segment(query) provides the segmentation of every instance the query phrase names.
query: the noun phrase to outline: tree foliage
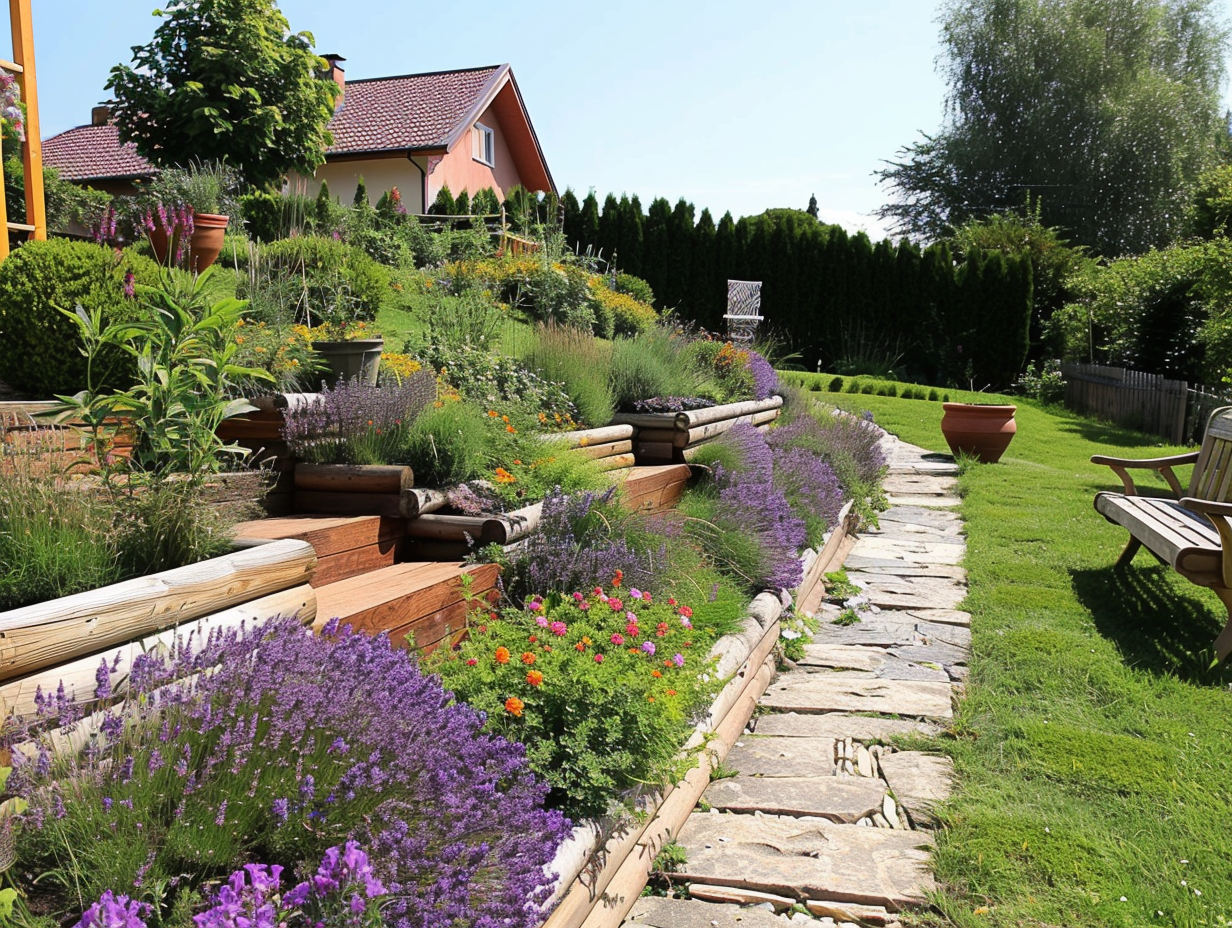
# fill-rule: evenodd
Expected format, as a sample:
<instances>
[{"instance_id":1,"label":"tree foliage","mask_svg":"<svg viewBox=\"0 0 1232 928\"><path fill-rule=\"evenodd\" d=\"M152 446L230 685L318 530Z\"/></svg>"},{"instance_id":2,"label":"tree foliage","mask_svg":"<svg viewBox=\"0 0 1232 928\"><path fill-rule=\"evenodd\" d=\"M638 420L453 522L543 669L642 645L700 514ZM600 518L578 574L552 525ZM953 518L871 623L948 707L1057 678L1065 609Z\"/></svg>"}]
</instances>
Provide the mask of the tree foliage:
<instances>
[{"instance_id":1,"label":"tree foliage","mask_svg":"<svg viewBox=\"0 0 1232 928\"><path fill-rule=\"evenodd\" d=\"M133 142L141 154L158 165L188 164L190 160L228 160L252 186L273 186L292 168L310 176L324 160L324 148L332 141L327 129L338 88L335 82L319 76L326 63L312 52L313 38L309 32L292 33L275 0L173 0L155 14L162 18L149 45L133 47L132 65L115 65L106 87L114 93L114 115L123 140Z\"/></svg>"},{"instance_id":2,"label":"tree foliage","mask_svg":"<svg viewBox=\"0 0 1232 928\"><path fill-rule=\"evenodd\" d=\"M935 240L968 220L1016 209L1026 200L1038 203L1043 225L1060 228L1072 241L1107 256L1138 253L1171 241L1179 231L1197 176L1215 163L1226 144L1227 129L1220 117L1219 99L1229 35L1215 0L947 0L940 17L945 58L942 68L948 83L947 118L939 131L907 146L879 175L895 199L879 215L896 220L901 230Z\"/></svg>"}]
</instances>

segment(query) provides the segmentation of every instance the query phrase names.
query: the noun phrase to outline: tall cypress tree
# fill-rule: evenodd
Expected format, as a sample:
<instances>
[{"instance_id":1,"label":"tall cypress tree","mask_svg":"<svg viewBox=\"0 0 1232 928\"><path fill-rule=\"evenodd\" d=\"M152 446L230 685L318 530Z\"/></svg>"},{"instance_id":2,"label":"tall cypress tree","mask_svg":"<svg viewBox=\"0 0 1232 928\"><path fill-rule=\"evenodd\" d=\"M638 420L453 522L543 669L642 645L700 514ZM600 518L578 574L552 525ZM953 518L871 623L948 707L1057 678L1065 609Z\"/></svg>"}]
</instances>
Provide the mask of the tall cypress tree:
<instances>
[{"instance_id":1,"label":"tall cypress tree","mask_svg":"<svg viewBox=\"0 0 1232 928\"><path fill-rule=\"evenodd\" d=\"M644 226L644 218L640 201L637 196L628 197L621 195L620 206L622 217L620 225L620 264L622 269L635 276L643 276Z\"/></svg>"},{"instance_id":2,"label":"tall cypress tree","mask_svg":"<svg viewBox=\"0 0 1232 928\"><path fill-rule=\"evenodd\" d=\"M716 230L714 251L716 271L710 306L715 331L723 331L723 317L727 310L727 280L736 278L737 257L736 224L729 210L721 218Z\"/></svg>"},{"instance_id":3,"label":"tall cypress tree","mask_svg":"<svg viewBox=\"0 0 1232 928\"><path fill-rule=\"evenodd\" d=\"M564 209L564 233L567 244L570 249L576 251L580 251L581 231L581 208L575 195L571 188L567 188L561 199Z\"/></svg>"},{"instance_id":4,"label":"tall cypress tree","mask_svg":"<svg viewBox=\"0 0 1232 928\"><path fill-rule=\"evenodd\" d=\"M672 212L669 237L667 270L668 276L668 305L680 308L686 315L689 313L691 276L694 224L694 206L681 197Z\"/></svg>"},{"instance_id":5,"label":"tall cypress tree","mask_svg":"<svg viewBox=\"0 0 1232 928\"><path fill-rule=\"evenodd\" d=\"M716 228L709 209L703 208L693 233L693 256L690 282L687 304L689 317L706 329L714 330L721 319L721 313L716 314L714 301L716 270Z\"/></svg>"},{"instance_id":6,"label":"tall cypress tree","mask_svg":"<svg viewBox=\"0 0 1232 928\"><path fill-rule=\"evenodd\" d=\"M666 199L659 197L652 202L648 211L644 231L644 248L642 266L643 272L641 276L649 282L656 295L661 308L670 308L674 306L667 295L673 291L669 283L669 266L668 254L670 247L672 208Z\"/></svg>"},{"instance_id":7,"label":"tall cypress tree","mask_svg":"<svg viewBox=\"0 0 1232 928\"><path fill-rule=\"evenodd\" d=\"M580 250L584 253L594 254L599 246L599 215L598 202L593 188L582 202L580 222Z\"/></svg>"},{"instance_id":8,"label":"tall cypress tree","mask_svg":"<svg viewBox=\"0 0 1232 928\"><path fill-rule=\"evenodd\" d=\"M605 198L598 226L598 241L599 253L605 261L612 263L619 246L619 207L618 202L613 194L609 193Z\"/></svg>"}]
</instances>

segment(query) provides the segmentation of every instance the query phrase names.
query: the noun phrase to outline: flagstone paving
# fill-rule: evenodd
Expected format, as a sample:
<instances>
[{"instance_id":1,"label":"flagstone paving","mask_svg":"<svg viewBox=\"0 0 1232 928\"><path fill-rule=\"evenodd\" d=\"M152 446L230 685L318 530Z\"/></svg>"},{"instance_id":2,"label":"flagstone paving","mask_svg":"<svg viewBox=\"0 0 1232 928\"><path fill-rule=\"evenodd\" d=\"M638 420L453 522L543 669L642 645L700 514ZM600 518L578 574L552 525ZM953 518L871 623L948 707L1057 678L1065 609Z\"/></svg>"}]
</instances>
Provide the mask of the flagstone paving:
<instances>
[{"instance_id":1,"label":"flagstone paving","mask_svg":"<svg viewBox=\"0 0 1232 928\"><path fill-rule=\"evenodd\" d=\"M949 796L953 765L945 756L895 749L889 741L898 736L935 735L952 719L953 705L967 674L971 616L958 608L966 594L963 523L957 514L956 468L951 459L887 438L885 444L891 472L885 486L890 505L875 528L864 529L844 563L848 578L860 591L859 622L833 625L844 608L826 603L816 613L822 625L800 661L779 673L760 702L761 712L727 757L724 767L736 775L714 780L676 838L688 858L672 882L688 889L688 898L647 897L638 901L625 923L660 928L770 928L777 925L899 925L895 913L923 903L934 885L929 862L936 806Z\"/></svg>"}]
</instances>

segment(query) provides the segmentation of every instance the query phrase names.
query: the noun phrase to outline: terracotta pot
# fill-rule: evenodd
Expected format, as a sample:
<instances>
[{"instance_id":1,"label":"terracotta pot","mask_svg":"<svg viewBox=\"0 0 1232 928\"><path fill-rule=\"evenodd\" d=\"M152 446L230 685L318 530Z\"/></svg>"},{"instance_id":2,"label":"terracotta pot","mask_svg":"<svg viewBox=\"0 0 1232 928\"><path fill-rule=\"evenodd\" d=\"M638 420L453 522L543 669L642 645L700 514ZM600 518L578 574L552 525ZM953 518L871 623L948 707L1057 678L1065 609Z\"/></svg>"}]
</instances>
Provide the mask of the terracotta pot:
<instances>
[{"instance_id":1,"label":"terracotta pot","mask_svg":"<svg viewBox=\"0 0 1232 928\"><path fill-rule=\"evenodd\" d=\"M193 216L194 230L189 241L188 253L181 262L196 273L203 271L215 262L222 249L225 230L229 222L229 217L215 214L199 213ZM169 240L167 233L160 226L148 233L155 259L162 265L168 264L168 254L173 255L178 245L178 233Z\"/></svg>"},{"instance_id":2,"label":"terracotta pot","mask_svg":"<svg viewBox=\"0 0 1232 928\"><path fill-rule=\"evenodd\" d=\"M379 366L384 343L383 338L337 341L313 341L312 349L319 354L328 366L328 370L324 379L328 385L332 386L341 380L348 380L358 377L361 381L370 385L376 385L379 373Z\"/></svg>"},{"instance_id":3,"label":"terracotta pot","mask_svg":"<svg viewBox=\"0 0 1232 928\"><path fill-rule=\"evenodd\" d=\"M961 452L975 456L981 463L995 463L1000 459L1016 432L1016 423L1014 417L1016 405L986 405L959 403L944 403L944 413L941 425L942 432L952 452L957 455Z\"/></svg>"}]
</instances>

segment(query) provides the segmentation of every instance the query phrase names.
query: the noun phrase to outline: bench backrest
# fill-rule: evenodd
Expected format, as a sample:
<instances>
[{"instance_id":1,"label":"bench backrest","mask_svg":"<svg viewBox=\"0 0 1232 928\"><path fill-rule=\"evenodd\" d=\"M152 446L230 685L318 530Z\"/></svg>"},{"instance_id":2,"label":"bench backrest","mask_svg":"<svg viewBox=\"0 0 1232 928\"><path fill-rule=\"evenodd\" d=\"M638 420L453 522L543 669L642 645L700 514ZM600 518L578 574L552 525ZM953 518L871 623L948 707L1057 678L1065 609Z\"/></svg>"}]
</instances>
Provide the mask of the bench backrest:
<instances>
[{"instance_id":1,"label":"bench backrest","mask_svg":"<svg viewBox=\"0 0 1232 928\"><path fill-rule=\"evenodd\" d=\"M1208 423L1199 458L1192 473L1188 495L1195 498L1220 502L1232 502L1232 406L1219 408L1212 412Z\"/></svg>"}]
</instances>

